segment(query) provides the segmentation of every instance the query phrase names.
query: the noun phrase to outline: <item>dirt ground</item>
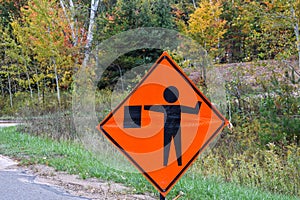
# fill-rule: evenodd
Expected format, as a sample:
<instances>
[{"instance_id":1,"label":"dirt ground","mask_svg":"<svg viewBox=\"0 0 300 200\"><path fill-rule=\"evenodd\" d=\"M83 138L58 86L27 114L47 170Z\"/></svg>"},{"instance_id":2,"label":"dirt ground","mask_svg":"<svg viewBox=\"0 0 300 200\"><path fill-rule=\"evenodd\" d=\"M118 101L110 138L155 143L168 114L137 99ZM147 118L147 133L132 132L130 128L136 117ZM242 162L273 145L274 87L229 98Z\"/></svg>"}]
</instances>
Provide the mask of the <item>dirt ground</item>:
<instances>
[{"instance_id":1,"label":"dirt ground","mask_svg":"<svg viewBox=\"0 0 300 200\"><path fill-rule=\"evenodd\" d=\"M20 166L12 160L6 157L0 155L1 166L0 170L16 170L24 172L29 175L34 175L35 177L34 182L38 184L44 184L52 186L61 188L72 195L84 197L88 199L95 200L155 200L154 194L134 194L134 188L125 187L124 185L112 182L106 182L99 179L94 178L84 179L86 180L80 179L78 175L71 175L65 172L60 172L55 170L51 167L43 165Z\"/></svg>"},{"instance_id":2,"label":"dirt ground","mask_svg":"<svg viewBox=\"0 0 300 200\"><path fill-rule=\"evenodd\" d=\"M64 172L57 172L52 168L47 166L41 165L33 165L26 168L28 173L36 175L35 181L38 183L47 184L53 185L61 187L68 192L73 195L80 196L95 200L105 200L103 199L120 200L156 200L149 195L140 195L132 194L134 190L130 188L124 186L113 182L105 182L95 178L91 178L83 180L78 177L78 175L71 175Z\"/></svg>"}]
</instances>

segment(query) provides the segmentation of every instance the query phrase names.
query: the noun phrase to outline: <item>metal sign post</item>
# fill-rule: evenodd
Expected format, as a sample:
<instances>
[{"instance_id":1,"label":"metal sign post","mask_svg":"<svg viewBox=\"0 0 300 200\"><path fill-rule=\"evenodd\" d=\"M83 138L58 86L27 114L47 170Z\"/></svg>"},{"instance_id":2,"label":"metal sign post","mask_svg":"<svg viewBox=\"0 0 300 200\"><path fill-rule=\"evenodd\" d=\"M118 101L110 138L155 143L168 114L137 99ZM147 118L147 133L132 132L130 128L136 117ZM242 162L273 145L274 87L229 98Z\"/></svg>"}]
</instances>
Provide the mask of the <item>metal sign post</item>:
<instances>
[{"instance_id":1,"label":"metal sign post","mask_svg":"<svg viewBox=\"0 0 300 200\"><path fill-rule=\"evenodd\" d=\"M160 196L160 200L165 200L166 199L161 193Z\"/></svg>"}]
</instances>

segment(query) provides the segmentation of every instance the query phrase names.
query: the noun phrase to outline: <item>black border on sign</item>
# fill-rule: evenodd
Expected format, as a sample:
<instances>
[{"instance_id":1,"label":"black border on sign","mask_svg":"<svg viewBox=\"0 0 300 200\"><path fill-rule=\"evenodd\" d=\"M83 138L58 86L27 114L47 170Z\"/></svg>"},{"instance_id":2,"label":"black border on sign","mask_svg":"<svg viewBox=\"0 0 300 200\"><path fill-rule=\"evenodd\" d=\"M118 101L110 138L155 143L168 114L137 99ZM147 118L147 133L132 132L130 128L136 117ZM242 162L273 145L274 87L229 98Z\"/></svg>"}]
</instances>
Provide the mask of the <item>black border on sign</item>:
<instances>
[{"instance_id":1,"label":"black border on sign","mask_svg":"<svg viewBox=\"0 0 300 200\"><path fill-rule=\"evenodd\" d=\"M144 176L148 178L149 181L162 193L163 193L169 190L179 179L183 174L189 167L198 156L217 135L224 126L225 124L225 119L208 100L199 90L193 83L175 63L167 56L161 56L161 57L154 65L140 82L128 96L109 114L99 125L100 129L105 135L129 160L142 172ZM193 89L202 99L213 111L219 118L219 119L224 122L219 127L206 142L199 150L183 168L173 180L165 189L161 188L143 168L127 153L125 149L112 138L108 132L104 130L103 126L114 114L130 97L143 83L147 78L165 58L171 65L182 77Z\"/></svg>"}]
</instances>

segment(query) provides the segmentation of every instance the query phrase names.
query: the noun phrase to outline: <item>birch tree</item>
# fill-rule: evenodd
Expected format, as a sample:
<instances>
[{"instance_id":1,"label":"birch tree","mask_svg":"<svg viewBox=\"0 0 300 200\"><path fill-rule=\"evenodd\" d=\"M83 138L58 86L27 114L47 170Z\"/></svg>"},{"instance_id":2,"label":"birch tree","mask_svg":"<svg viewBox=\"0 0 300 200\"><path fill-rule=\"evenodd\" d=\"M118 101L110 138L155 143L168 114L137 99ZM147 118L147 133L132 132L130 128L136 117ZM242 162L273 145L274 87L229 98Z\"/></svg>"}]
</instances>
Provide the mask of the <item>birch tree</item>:
<instances>
[{"instance_id":1,"label":"birch tree","mask_svg":"<svg viewBox=\"0 0 300 200\"><path fill-rule=\"evenodd\" d=\"M86 44L84 50L84 57L82 65L82 67L86 67L88 63L89 57L91 50L93 40L93 36L94 32L95 22L96 14L98 10L100 0L91 0L90 10L89 23L88 27L87 36Z\"/></svg>"},{"instance_id":2,"label":"birch tree","mask_svg":"<svg viewBox=\"0 0 300 200\"><path fill-rule=\"evenodd\" d=\"M79 12L76 8L75 4L72 0L66 1L68 0L60 0L60 5L64 13L64 15L68 22L69 26L71 30L72 36L74 42L74 46L78 46L78 41L82 42L84 38L83 35L86 35L86 39L84 40L85 44L83 50L84 55L82 63L82 67L86 67L88 62L91 49L94 37L92 36L94 35L95 23L96 15L98 11L100 3L103 1L101 0L91 0L90 4L88 20L88 24L86 33L82 34L82 29L83 31L84 27L79 27L81 26L76 16ZM85 6L77 6L81 8Z\"/></svg>"}]
</instances>

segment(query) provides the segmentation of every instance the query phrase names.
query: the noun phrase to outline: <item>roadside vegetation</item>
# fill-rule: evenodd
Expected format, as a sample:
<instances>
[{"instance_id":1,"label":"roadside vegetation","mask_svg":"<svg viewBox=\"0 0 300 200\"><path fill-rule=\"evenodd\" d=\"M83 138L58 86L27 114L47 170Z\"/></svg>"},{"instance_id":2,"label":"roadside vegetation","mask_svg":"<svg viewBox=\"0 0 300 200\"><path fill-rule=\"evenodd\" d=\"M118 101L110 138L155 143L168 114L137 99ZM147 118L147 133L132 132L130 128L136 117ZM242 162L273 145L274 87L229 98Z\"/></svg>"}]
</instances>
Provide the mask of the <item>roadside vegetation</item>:
<instances>
[{"instance_id":1,"label":"roadside vegetation","mask_svg":"<svg viewBox=\"0 0 300 200\"><path fill-rule=\"evenodd\" d=\"M227 187L252 188L271 193L265 197L259 196L253 198L258 199L265 198L270 199L299 198L300 177L300 149L299 145L300 119L294 116L299 116L299 103L298 85L292 82L291 73L283 73L284 69L277 62L265 63L251 63L235 64L235 66L226 65L216 66L226 69L226 74L231 74L226 86L228 99L227 106L231 107L226 114L233 125L233 129L226 129L221 135L215 146L198 159L183 180L178 183L171 195L175 195L182 189L188 199L193 199L202 195L206 198L214 198L216 194L221 198L230 198L214 187L227 192ZM55 167L57 169L79 174L82 178L91 177L98 177L102 179L108 179L127 184L136 188L136 192L146 192L154 193L152 187L146 183L143 177L136 174L126 173L103 165L103 161L92 155L98 152L88 152L80 145L73 145L80 142L77 137L74 125L69 115L71 111L47 113L42 117L30 118L26 120L27 125L18 128L18 133L14 133L14 129L7 130L1 137L6 137L1 139L1 153L14 156L20 159L22 164L29 164L40 163ZM109 89L98 93L96 107L100 122L110 111L112 94ZM240 198L251 199L252 195L261 195L261 193L246 189L238 192L234 189L229 189ZM43 111L25 109L32 115ZM201 194L198 192L210 188L210 192ZM271 192L290 196L272 196ZM125 96L121 94L117 99L121 100ZM108 152L108 155L118 155L113 152ZM249 69L249 73L245 73L245 69ZM250 74L251 78L245 79ZM61 141L59 143L52 140ZM38 145L30 145L34 143Z\"/></svg>"},{"instance_id":2,"label":"roadside vegetation","mask_svg":"<svg viewBox=\"0 0 300 200\"><path fill-rule=\"evenodd\" d=\"M95 177L101 180L105 180L118 182L134 188L133 192L140 194L148 193L158 198L158 194L148 181L139 173L128 173L121 171L117 171L108 167L98 160L96 155L88 151L83 147L73 142L61 141L60 142L44 137L38 137L18 132L15 127L0 129L0 154L6 155L17 159L21 165L27 165L42 164L50 166L60 171L66 171L71 174L77 174L84 178ZM171 199L178 195L181 191L184 195L179 199L252 199L289 200L298 198L291 195L285 195L272 193L255 187L245 187L239 186L233 183L229 183L216 177L205 177L199 173L196 167L192 167L192 169L181 179L168 196Z\"/></svg>"}]
</instances>

